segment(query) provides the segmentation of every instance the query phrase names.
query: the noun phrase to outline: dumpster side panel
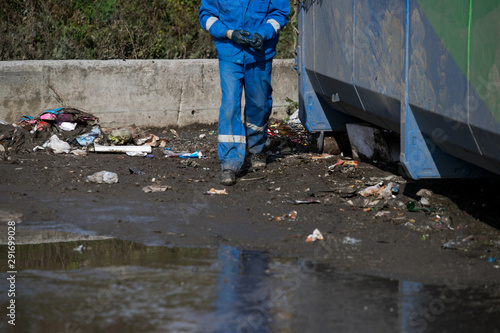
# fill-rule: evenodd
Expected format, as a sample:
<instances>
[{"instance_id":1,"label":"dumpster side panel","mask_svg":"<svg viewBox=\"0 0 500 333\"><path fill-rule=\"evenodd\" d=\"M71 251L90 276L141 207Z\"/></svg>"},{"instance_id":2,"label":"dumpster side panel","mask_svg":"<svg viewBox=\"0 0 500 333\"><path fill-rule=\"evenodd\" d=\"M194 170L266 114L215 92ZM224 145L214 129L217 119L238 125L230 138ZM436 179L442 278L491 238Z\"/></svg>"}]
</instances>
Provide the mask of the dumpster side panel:
<instances>
[{"instance_id":1,"label":"dumpster side panel","mask_svg":"<svg viewBox=\"0 0 500 333\"><path fill-rule=\"evenodd\" d=\"M354 34L353 10L354 6L354 0L330 0L314 6L314 12L315 22L321 23L315 26L315 34L313 38L315 52L310 57L314 62L313 67L308 61L306 68L324 76L333 78L348 83L353 81ZM330 22L330 25L323 24L323 22Z\"/></svg>"},{"instance_id":2,"label":"dumpster side panel","mask_svg":"<svg viewBox=\"0 0 500 333\"><path fill-rule=\"evenodd\" d=\"M448 177L464 177L470 175L470 168L457 160L451 159L442 152L444 146L459 153L464 148L477 154L479 153L473 137L466 123L467 117L466 110L463 106L467 98L467 80L460 68L466 67L467 55L468 18L469 0L461 0L457 1L445 0L437 7L432 2L428 7L426 1L412 1L409 9L408 18L409 27L408 32L408 104L416 123L416 129L409 123L405 124L405 134L402 139L405 143L405 164L414 178ZM423 8L430 14L435 6L439 12L440 22L443 31L450 34L457 56L458 63L451 56L425 15ZM417 132L421 132L422 140L416 147L413 142ZM460 149L452 148L449 142L460 142ZM429 157L422 153L427 149ZM433 168L427 164L433 163ZM425 163L421 161L432 160Z\"/></svg>"},{"instance_id":3,"label":"dumpster side panel","mask_svg":"<svg viewBox=\"0 0 500 333\"><path fill-rule=\"evenodd\" d=\"M361 107L361 103L353 85L353 69L355 49L354 0L331 0L316 3L313 8L316 25L314 39L316 53L310 55L314 63L314 68L308 67L308 73L315 76L317 80L316 90L323 108L332 111L326 113L327 117L338 116L339 113L356 117L355 110ZM356 121L350 117L345 120ZM322 23L331 22L330 26Z\"/></svg>"},{"instance_id":4,"label":"dumpster side panel","mask_svg":"<svg viewBox=\"0 0 500 333\"><path fill-rule=\"evenodd\" d=\"M302 21L299 63L316 99L314 105L303 111L303 118L311 120L315 117L330 122L331 130L340 129L349 118L341 118L340 114L352 116L359 121L366 121L401 134L401 160L413 178L465 177L488 175L487 170L500 174L500 126L500 2L496 0L387 0L381 1L359 0L333 1L307 1L300 3L304 17ZM310 121L306 126L313 131L317 128L327 128Z\"/></svg>"},{"instance_id":5,"label":"dumpster side panel","mask_svg":"<svg viewBox=\"0 0 500 333\"><path fill-rule=\"evenodd\" d=\"M484 159L484 167L500 174L500 64L500 2L496 0L477 0L472 3L471 12L470 33L471 39L470 43L469 80L470 84L468 106L469 122Z\"/></svg>"},{"instance_id":6,"label":"dumpster side panel","mask_svg":"<svg viewBox=\"0 0 500 333\"><path fill-rule=\"evenodd\" d=\"M355 33L356 39L354 73L354 82L358 93L365 109L375 113L379 118L380 126L394 131L399 132L401 108L400 101L404 100L405 86L404 72L405 66L405 37L406 3L402 1L383 1L357 0L355 10L356 20Z\"/></svg>"},{"instance_id":7,"label":"dumpster side panel","mask_svg":"<svg viewBox=\"0 0 500 333\"><path fill-rule=\"evenodd\" d=\"M471 70L475 65L473 55L490 54L489 60L491 65L492 44L497 49L498 40L485 35L477 36L486 47L474 47L472 26L475 20L479 26L485 27L483 19L474 20L474 13L480 12L473 9L473 0L449 0L438 2L426 0L412 1L410 30L409 89L409 102L421 131L428 137L431 146L437 146L442 151L496 173L500 173L499 163L500 153L498 145L494 144L500 134L500 127L494 116L495 109L489 109L485 99L479 97L472 82L478 80ZM467 172L456 167L457 163L446 162L440 166L440 176L468 176ZM491 5L486 2L475 1L477 7L492 15ZM447 175L446 168L453 171L451 175ZM482 60L476 64L485 64Z\"/></svg>"},{"instance_id":8,"label":"dumpster side panel","mask_svg":"<svg viewBox=\"0 0 500 333\"><path fill-rule=\"evenodd\" d=\"M313 132L336 131L345 130L345 123L357 122L341 104L332 101L332 96L336 94L349 101L346 106L356 105L360 104L352 86L353 48L353 6L354 0L332 0L322 2L318 4L310 1L300 2L298 20L300 32L297 50L299 82L299 99L300 111L299 116L306 127ZM329 81L336 77L335 84L324 82L325 77ZM335 22L335 26L326 25L322 22ZM317 112L322 109L326 112Z\"/></svg>"},{"instance_id":9,"label":"dumpster side panel","mask_svg":"<svg viewBox=\"0 0 500 333\"><path fill-rule=\"evenodd\" d=\"M335 119L330 121L324 113L316 111L324 109L318 98L317 90L320 89L314 71L314 53L309 50L314 50L315 44L314 38L315 34L315 23L312 4L304 3L300 3L298 18L299 28L301 32L299 36L299 44L297 48L297 68L299 83L299 117L308 130L315 132L333 131L334 129L341 130L335 127ZM310 74L308 73L309 68Z\"/></svg>"}]
</instances>

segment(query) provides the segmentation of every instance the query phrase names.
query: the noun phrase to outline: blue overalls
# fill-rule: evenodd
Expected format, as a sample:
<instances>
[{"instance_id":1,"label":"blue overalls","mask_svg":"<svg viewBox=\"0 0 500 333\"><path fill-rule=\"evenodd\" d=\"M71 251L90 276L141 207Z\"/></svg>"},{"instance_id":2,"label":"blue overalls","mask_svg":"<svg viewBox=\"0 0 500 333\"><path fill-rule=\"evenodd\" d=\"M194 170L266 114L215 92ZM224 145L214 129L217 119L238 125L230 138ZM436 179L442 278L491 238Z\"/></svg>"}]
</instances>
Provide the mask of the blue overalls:
<instances>
[{"instance_id":1,"label":"blue overalls","mask_svg":"<svg viewBox=\"0 0 500 333\"><path fill-rule=\"evenodd\" d=\"M222 95L218 127L218 156L223 170L232 170L236 172L240 169L244 161L246 151L253 153L262 153L267 136L267 128L272 109L272 92L271 81L272 59L275 55L279 31L287 24L290 8L288 0L203 0L199 12L200 25L213 36L218 56ZM243 47L226 37L226 31L237 29L243 29L253 34L258 33L265 39L262 51L258 53L249 47ZM243 86L245 90L245 108L242 123L241 114L241 101Z\"/></svg>"}]
</instances>

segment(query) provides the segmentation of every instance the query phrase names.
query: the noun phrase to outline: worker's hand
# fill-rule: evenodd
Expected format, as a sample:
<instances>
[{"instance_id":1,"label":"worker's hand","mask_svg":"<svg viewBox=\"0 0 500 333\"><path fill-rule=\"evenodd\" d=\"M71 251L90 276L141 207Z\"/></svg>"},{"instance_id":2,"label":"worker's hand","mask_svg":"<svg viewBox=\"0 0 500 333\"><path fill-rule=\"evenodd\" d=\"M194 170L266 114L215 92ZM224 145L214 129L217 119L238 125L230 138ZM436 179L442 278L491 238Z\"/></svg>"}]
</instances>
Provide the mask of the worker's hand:
<instances>
[{"instance_id":1,"label":"worker's hand","mask_svg":"<svg viewBox=\"0 0 500 333\"><path fill-rule=\"evenodd\" d=\"M251 33L245 30L241 30L239 29L231 32L229 38L237 43L242 46L245 47L249 46L252 41L249 37L251 36Z\"/></svg>"},{"instance_id":2,"label":"worker's hand","mask_svg":"<svg viewBox=\"0 0 500 333\"><path fill-rule=\"evenodd\" d=\"M252 39L250 45L254 50L256 52L261 52L262 50L264 41L262 36L258 33L254 33L252 37Z\"/></svg>"}]
</instances>

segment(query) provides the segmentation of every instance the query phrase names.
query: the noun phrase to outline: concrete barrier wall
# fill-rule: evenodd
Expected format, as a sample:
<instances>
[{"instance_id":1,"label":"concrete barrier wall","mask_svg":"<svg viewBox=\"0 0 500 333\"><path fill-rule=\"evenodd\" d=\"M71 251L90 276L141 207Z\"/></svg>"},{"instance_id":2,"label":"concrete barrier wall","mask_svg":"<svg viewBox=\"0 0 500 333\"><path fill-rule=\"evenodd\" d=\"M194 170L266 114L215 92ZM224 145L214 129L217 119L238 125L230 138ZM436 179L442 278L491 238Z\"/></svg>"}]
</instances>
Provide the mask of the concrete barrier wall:
<instances>
[{"instance_id":1,"label":"concrete barrier wall","mask_svg":"<svg viewBox=\"0 0 500 333\"><path fill-rule=\"evenodd\" d=\"M0 62L0 120L16 123L22 115L36 116L44 110L59 107L74 107L91 113L100 118L101 125L108 127L116 127L132 125L143 126L184 126L196 123L208 124L217 122L221 94L217 60L113 60L103 61L70 60L66 61L14 61ZM294 69L294 59L275 59L273 65L273 118L285 117L288 104L286 98L297 101L297 75Z\"/></svg>"}]
</instances>

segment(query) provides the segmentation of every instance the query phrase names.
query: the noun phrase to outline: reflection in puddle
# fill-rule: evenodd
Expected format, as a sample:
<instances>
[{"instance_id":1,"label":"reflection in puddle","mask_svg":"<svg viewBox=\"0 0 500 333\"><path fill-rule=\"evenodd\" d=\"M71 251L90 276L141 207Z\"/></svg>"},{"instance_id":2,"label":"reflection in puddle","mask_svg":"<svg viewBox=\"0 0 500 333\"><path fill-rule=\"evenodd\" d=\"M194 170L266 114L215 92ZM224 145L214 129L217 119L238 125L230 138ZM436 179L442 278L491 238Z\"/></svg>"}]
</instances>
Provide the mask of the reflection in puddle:
<instances>
[{"instance_id":1,"label":"reflection in puddle","mask_svg":"<svg viewBox=\"0 0 500 333\"><path fill-rule=\"evenodd\" d=\"M486 295L476 290L467 290L451 282L435 287L407 281L394 281L339 272L326 265L308 265L289 259L272 258L266 253L223 246L214 249L150 247L139 244L113 239L17 246L16 327L8 325L5 320L0 322L1 332L200 332L383 332L478 331L499 332L497 317L500 313L500 293ZM7 291L6 268L0 274L0 288ZM6 292L1 292L0 307L6 308ZM0 246L0 255L5 257L6 247Z\"/></svg>"},{"instance_id":2,"label":"reflection in puddle","mask_svg":"<svg viewBox=\"0 0 500 333\"><path fill-rule=\"evenodd\" d=\"M266 309L262 308L270 298L270 292L268 285L270 279L268 267L270 260L268 255L260 251L240 250L227 246L221 246L218 250L218 260L221 264L216 290L217 295L215 315L217 319L215 326L211 331L218 332L253 332L257 327L259 332L269 332L269 314Z\"/></svg>"}]
</instances>

